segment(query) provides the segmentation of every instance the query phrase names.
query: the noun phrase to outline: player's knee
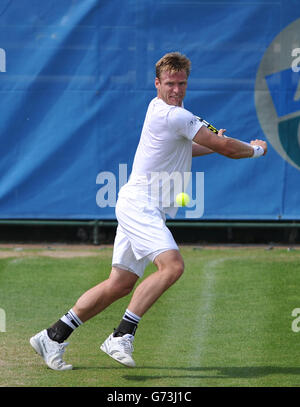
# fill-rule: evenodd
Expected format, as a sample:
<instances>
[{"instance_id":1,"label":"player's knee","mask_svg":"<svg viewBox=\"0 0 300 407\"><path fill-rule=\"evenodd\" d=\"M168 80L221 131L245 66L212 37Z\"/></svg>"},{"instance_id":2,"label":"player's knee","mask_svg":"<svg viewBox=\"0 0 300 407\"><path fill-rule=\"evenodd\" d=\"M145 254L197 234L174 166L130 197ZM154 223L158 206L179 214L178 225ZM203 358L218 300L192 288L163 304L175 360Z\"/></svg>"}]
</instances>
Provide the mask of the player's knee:
<instances>
[{"instance_id":1,"label":"player's knee","mask_svg":"<svg viewBox=\"0 0 300 407\"><path fill-rule=\"evenodd\" d=\"M179 260L177 260L172 262L171 262L164 271L165 271L168 276L169 283L170 285L176 282L182 275L184 271L184 265L183 261Z\"/></svg>"},{"instance_id":2,"label":"player's knee","mask_svg":"<svg viewBox=\"0 0 300 407\"><path fill-rule=\"evenodd\" d=\"M118 268L113 268L109 278L107 281L109 292L116 298L120 298L125 296L129 294L132 290L138 278L135 274L128 272Z\"/></svg>"},{"instance_id":3,"label":"player's knee","mask_svg":"<svg viewBox=\"0 0 300 407\"><path fill-rule=\"evenodd\" d=\"M177 250L170 250L165 252L164 252L157 257L154 262L158 269L162 274L161 278L165 278L164 279L167 285L171 285L181 277L184 271L184 262L182 257Z\"/></svg>"},{"instance_id":4,"label":"player's knee","mask_svg":"<svg viewBox=\"0 0 300 407\"><path fill-rule=\"evenodd\" d=\"M126 296L126 295L130 294L131 290L132 292L133 286L131 285L125 285L123 286L122 286L121 290L122 296Z\"/></svg>"},{"instance_id":5,"label":"player's knee","mask_svg":"<svg viewBox=\"0 0 300 407\"><path fill-rule=\"evenodd\" d=\"M174 272L174 276L176 279L175 281L181 277L184 272L184 262L182 261L176 261L176 262L173 267Z\"/></svg>"},{"instance_id":6,"label":"player's knee","mask_svg":"<svg viewBox=\"0 0 300 407\"><path fill-rule=\"evenodd\" d=\"M120 282L112 282L111 285L111 292L113 292L115 296L115 297L120 298L125 296L129 294L132 290L134 286L135 285L127 282L118 281Z\"/></svg>"}]
</instances>

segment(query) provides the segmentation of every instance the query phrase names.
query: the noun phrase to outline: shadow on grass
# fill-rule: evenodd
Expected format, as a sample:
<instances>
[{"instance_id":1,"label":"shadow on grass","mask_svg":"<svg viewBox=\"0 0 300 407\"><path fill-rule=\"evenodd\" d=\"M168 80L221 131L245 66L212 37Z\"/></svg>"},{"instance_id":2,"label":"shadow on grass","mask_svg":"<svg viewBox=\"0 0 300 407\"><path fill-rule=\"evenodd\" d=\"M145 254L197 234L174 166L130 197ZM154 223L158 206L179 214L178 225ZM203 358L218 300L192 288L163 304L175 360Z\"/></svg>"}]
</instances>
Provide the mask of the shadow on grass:
<instances>
[{"instance_id":1,"label":"shadow on grass","mask_svg":"<svg viewBox=\"0 0 300 407\"><path fill-rule=\"evenodd\" d=\"M300 367L287 367L265 366L261 366L259 367L191 367L187 368L171 367L144 367L141 369L162 370L175 371L185 372L184 374L176 375L177 374L171 375L170 374L164 375L124 375L123 378L132 381L142 381L162 379L168 378L185 379L244 379L259 378L271 375L300 375ZM189 374L193 372L200 374Z\"/></svg>"},{"instance_id":2,"label":"shadow on grass","mask_svg":"<svg viewBox=\"0 0 300 407\"><path fill-rule=\"evenodd\" d=\"M96 367L97 370L125 370L130 371L133 373L139 371L141 374L133 374L123 375L123 378L130 381L143 381L169 378L182 379L247 379L264 377L270 375L300 375L300 367L287 367L265 366L260 366L256 367L252 366L248 367L218 367L214 366L210 367L173 367L147 366L137 367L133 369L122 366L118 366L114 367ZM144 374L142 373L143 370L156 371L162 371L162 375ZM96 369L92 367L78 367L77 370ZM165 375L163 371L167 371L169 372ZM180 375L176 374L177 371Z\"/></svg>"}]
</instances>

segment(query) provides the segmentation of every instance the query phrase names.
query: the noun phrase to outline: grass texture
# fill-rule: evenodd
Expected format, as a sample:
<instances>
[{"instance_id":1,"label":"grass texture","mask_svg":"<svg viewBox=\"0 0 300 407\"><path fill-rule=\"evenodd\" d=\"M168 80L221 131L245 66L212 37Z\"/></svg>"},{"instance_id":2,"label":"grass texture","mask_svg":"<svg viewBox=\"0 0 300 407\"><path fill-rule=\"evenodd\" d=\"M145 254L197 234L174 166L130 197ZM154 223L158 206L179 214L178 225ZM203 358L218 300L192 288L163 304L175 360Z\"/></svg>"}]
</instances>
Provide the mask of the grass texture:
<instances>
[{"instance_id":1,"label":"grass texture","mask_svg":"<svg viewBox=\"0 0 300 407\"><path fill-rule=\"evenodd\" d=\"M176 386L183 387L294 387L300 385L300 333L292 329L293 320L292 311L300 306L300 251L275 248L269 251L262 247L242 248L211 248L183 247L181 251L185 261L185 272L181 279L163 295L141 320L134 342L134 358L138 367L132 369L122 366L100 351L99 346L118 324L129 302L130 295L118 301L103 312L80 327L71 335L64 359L75 367L72 371L56 372L49 369L29 345L29 337L49 326L69 310L82 293L108 276L110 269L112 248L95 249L96 255L88 257L78 257L60 258L40 256L38 250L27 251L26 256L16 256L16 252L11 249L11 257L0 258L0 308L6 313L6 332L0 332L0 386L29 387L140 387ZM154 271L154 265L149 265L144 276Z\"/></svg>"}]
</instances>

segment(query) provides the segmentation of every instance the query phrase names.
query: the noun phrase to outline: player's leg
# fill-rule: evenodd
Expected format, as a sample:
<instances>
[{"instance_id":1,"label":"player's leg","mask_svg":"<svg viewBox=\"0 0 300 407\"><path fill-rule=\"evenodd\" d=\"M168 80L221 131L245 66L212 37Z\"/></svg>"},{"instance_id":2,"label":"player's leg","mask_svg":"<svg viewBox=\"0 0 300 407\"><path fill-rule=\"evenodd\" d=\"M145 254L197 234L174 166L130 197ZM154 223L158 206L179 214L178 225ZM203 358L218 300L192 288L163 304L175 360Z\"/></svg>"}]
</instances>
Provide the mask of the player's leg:
<instances>
[{"instance_id":1,"label":"player's leg","mask_svg":"<svg viewBox=\"0 0 300 407\"><path fill-rule=\"evenodd\" d=\"M133 288L138 278L137 275L129 271L116 267L112 267L111 273L108 279L85 292L77 301L73 308L73 309L82 322L84 322L103 311L108 306L118 299L123 297L129 294Z\"/></svg>"},{"instance_id":2,"label":"player's leg","mask_svg":"<svg viewBox=\"0 0 300 407\"><path fill-rule=\"evenodd\" d=\"M99 348L117 361L129 367L135 366L135 362L132 358L134 334L139 320L138 316L133 314L127 309L124 314L120 324L114 331ZM133 277L132 277L135 281L140 277L142 277L146 266L150 260L146 258L137 260L132 250L131 244L128 238L122 229L119 226L117 233L114 246L114 250L112 264L119 267L126 268ZM133 325L132 321L136 321Z\"/></svg>"},{"instance_id":3,"label":"player's leg","mask_svg":"<svg viewBox=\"0 0 300 407\"><path fill-rule=\"evenodd\" d=\"M165 224L165 220L162 213L158 208L149 206L141 200L119 199L116 209L119 225L119 246L128 245L128 250L121 250L119 259L116 250L116 264L127 264L129 269L141 277L148 262L153 260L157 267L157 271L147 278L136 288L131 301L119 325L101 346L102 350L119 362L129 366L135 366L132 356L133 348L132 344L137 326L141 317L151 306L182 274L184 266L178 247L171 233ZM131 255L127 259L127 254Z\"/></svg>"},{"instance_id":4,"label":"player's leg","mask_svg":"<svg viewBox=\"0 0 300 407\"><path fill-rule=\"evenodd\" d=\"M138 276L126 270L115 267L113 267L108 279L95 286L83 294L76 303L65 315L49 328L45 329L34 336L30 339L30 343L35 350L44 360L49 367L54 370L65 370L72 369L72 365L67 365L62 358L66 345L65 341L76 328L86 321L102 311L113 302L129 293L134 286Z\"/></svg>"},{"instance_id":5,"label":"player's leg","mask_svg":"<svg viewBox=\"0 0 300 407\"><path fill-rule=\"evenodd\" d=\"M152 274L139 284L134 293L127 309L119 325L100 347L106 353L117 361L129 367L134 367L135 363L132 357L134 336L140 319L144 314L167 289L179 279L183 272L184 268L183 260L178 250L168 250L158 255L154 260L154 263L157 267L157 271Z\"/></svg>"},{"instance_id":6,"label":"player's leg","mask_svg":"<svg viewBox=\"0 0 300 407\"><path fill-rule=\"evenodd\" d=\"M131 299L128 309L132 312L140 317L142 317L145 313L166 290L178 280L183 273L184 269L184 262L180 253L178 250L169 250L160 254L154 259L154 263L157 267L157 271L146 278L135 290Z\"/></svg>"}]
</instances>

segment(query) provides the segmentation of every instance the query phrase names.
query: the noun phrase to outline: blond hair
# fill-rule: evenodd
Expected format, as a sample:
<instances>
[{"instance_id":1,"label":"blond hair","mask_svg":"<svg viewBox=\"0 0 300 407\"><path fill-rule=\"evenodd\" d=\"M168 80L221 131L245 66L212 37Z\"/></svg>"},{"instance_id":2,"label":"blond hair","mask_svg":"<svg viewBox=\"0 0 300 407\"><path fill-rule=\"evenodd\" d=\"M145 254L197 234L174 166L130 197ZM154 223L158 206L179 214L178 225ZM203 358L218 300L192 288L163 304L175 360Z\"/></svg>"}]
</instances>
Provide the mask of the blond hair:
<instances>
[{"instance_id":1,"label":"blond hair","mask_svg":"<svg viewBox=\"0 0 300 407\"><path fill-rule=\"evenodd\" d=\"M159 80L161 75L162 71L166 71L172 73L183 71L185 71L187 76L188 77L190 73L191 65L191 61L184 55L178 52L172 52L164 55L156 64L156 76Z\"/></svg>"}]
</instances>

